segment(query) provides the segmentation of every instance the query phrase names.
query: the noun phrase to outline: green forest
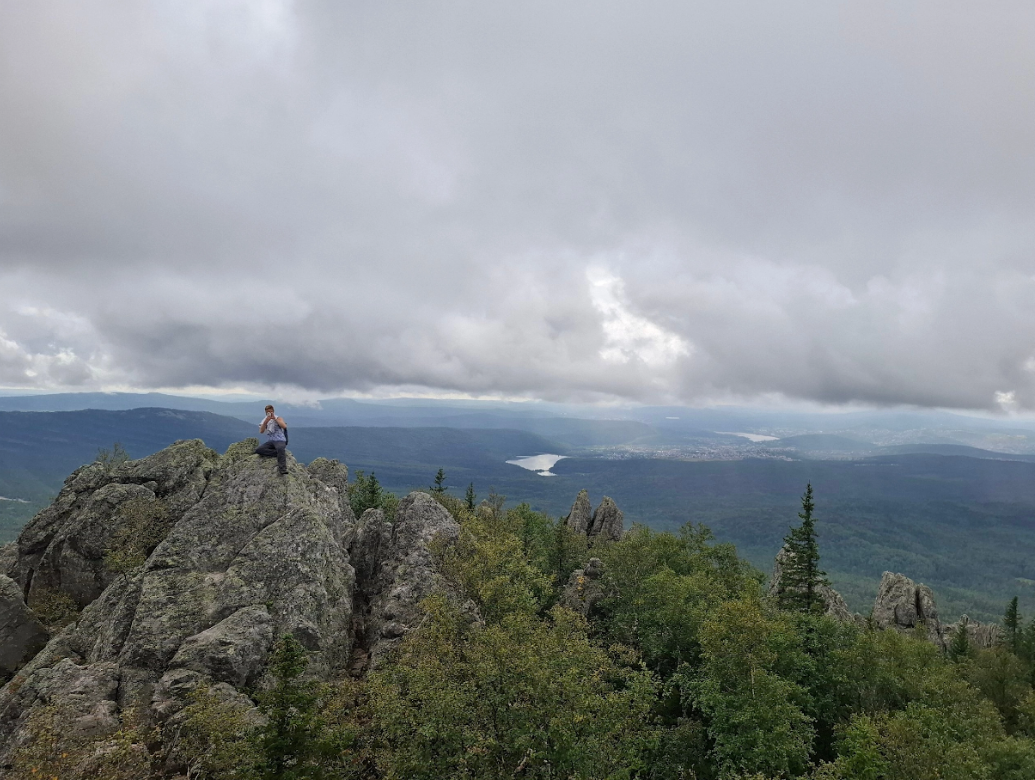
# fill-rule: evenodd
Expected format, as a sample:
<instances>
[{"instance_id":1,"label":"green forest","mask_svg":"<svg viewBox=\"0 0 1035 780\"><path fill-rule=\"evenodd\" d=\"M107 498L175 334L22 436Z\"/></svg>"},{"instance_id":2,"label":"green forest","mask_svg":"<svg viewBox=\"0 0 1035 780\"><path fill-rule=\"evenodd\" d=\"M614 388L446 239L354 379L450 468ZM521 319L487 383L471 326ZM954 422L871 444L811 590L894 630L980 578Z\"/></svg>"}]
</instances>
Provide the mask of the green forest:
<instances>
[{"instance_id":1,"label":"green forest","mask_svg":"<svg viewBox=\"0 0 1035 780\"><path fill-rule=\"evenodd\" d=\"M430 491L461 524L458 542L434 549L451 593L427 599L423 624L407 635L389 661L362 677L321 684L306 678L306 651L289 635L279 639L263 689L251 692L257 709L246 713L205 689L195 690L181 720L176 750L193 778L267 780L338 778L561 778L895 780L957 779L1030 780L1035 776L1035 626L1005 603L1003 645L977 651L960 631L946 654L927 641L922 626L914 636L824 617L805 585L822 579L809 504L787 539L806 555L788 586L809 594L804 598L769 597L764 576L699 524L664 533L637 525L619 541L590 544L563 523L522 505L505 510L502 495L476 505L473 490L463 500L443 492L440 478ZM71 755L44 711L33 743L22 748L14 778L58 777L83 757ZM123 740L112 740L96 777L130 778L147 772L140 754L123 747L148 741L128 727ZM354 510L380 506L390 515L396 499L361 473L350 488Z\"/></svg>"}]
</instances>

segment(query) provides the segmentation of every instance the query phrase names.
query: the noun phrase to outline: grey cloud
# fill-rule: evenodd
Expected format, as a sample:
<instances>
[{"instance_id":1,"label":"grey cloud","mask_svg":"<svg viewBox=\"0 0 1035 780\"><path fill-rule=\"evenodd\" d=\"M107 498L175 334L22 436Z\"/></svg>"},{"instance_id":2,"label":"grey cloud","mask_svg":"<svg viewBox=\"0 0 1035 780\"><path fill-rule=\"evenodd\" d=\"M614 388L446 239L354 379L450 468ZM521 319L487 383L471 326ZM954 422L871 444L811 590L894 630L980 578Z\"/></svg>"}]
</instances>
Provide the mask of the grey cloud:
<instances>
[{"instance_id":1,"label":"grey cloud","mask_svg":"<svg viewBox=\"0 0 1035 780\"><path fill-rule=\"evenodd\" d=\"M604 2L425 5L227 0L208 4L5 4L0 10L0 313L0 383L47 386L277 386L322 393L407 388L588 400L607 397L685 402L778 395L816 401L993 408L997 393L1012 392L1020 408L1035 408L1033 293L1035 236L1035 104L1030 100L1035 12L1021 2L971 9L943 4ZM616 303L602 306L591 279L613 276Z\"/></svg>"}]
</instances>

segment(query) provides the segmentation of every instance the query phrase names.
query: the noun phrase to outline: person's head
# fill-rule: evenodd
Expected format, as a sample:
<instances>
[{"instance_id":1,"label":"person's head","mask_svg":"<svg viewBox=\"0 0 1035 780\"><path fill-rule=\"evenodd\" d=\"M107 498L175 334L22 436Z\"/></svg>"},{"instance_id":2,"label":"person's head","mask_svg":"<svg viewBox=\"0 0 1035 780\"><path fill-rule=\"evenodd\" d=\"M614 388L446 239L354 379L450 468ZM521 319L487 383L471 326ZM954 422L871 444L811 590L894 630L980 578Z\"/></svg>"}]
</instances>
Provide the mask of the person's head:
<instances>
[{"instance_id":1,"label":"person's head","mask_svg":"<svg viewBox=\"0 0 1035 780\"><path fill-rule=\"evenodd\" d=\"M267 405L265 408L265 412L268 414L272 414L274 413L274 409L273 405Z\"/></svg>"}]
</instances>

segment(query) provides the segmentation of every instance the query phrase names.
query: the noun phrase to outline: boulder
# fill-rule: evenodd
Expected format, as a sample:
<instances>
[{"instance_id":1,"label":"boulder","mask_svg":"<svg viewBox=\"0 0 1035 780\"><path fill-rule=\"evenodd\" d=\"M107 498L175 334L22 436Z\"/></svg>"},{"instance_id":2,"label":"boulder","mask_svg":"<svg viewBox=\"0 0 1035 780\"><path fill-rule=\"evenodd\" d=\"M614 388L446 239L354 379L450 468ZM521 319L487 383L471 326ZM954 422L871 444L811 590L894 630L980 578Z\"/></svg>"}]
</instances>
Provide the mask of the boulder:
<instances>
[{"instance_id":1,"label":"boulder","mask_svg":"<svg viewBox=\"0 0 1035 780\"><path fill-rule=\"evenodd\" d=\"M930 588L922 584L917 584L903 575L884 571L880 584L872 615L873 623L880 628L893 628L897 630L912 632L919 626L923 626L930 641L943 650L947 647L946 636L939 619L933 593Z\"/></svg>"},{"instance_id":2,"label":"boulder","mask_svg":"<svg viewBox=\"0 0 1035 780\"><path fill-rule=\"evenodd\" d=\"M588 534L592 520L592 509L587 492L584 488L578 494L565 522L568 527L577 534L583 535Z\"/></svg>"},{"instance_id":3,"label":"boulder","mask_svg":"<svg viewBox=\"0 0 1035 780\"><path fill-rule=\"evenodd\" d=\"M20 586L8 577L0 575L0 679L6 679L43 648L49 639L48 632L35 615L24 603Z\"/></svg>"},{"instance_id":4,"label":"boulder","mask_svg":"<svg viewBox=\"0 0 1035 780\"><path fill-rule=\"evenodd\" d=\"M624 515L611 498L605 496L593 514L588 532L591 542L599 540L610 541L617 541L621 539L623 532Z\"/></svg>"}]
</instances>

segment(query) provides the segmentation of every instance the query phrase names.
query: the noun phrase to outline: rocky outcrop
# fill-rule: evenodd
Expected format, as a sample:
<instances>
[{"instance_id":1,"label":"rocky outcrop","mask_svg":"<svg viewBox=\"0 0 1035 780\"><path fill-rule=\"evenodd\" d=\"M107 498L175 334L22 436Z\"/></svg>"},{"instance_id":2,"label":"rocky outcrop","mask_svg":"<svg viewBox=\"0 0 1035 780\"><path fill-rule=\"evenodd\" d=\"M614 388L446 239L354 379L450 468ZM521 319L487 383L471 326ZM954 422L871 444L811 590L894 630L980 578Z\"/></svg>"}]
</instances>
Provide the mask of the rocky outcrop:
<instances>
[{"instance_id":1,"label":"rocky outcrop","mask_svg":"<svg viewBox=\"0 0 1035 780\"><path fill-rule=\"evenodd\" d=\"M567 517L566 524L572 531L578 534L583 535L588 534L592 520L592 509L587 491L583 489L578 494L570 512Z\"/></svg>"},{"instance_id":2,"label":"rocky outcrop","mask_svg":"<svg viewBox=\"0 0 1035 780\"><path fill-rule=\"evenodd\" d=\"M843 597L829 585L823 584L818 586L816 592L824 606L824 613L828 616L843 622L851 622L857 620L857 616L853 615ZM779 594L783 570L789 551L783 546L775 558L773 574L769 584L768 591L769 595L775 597Z\"/></svg>"},{"instance_id":3,"label":"rocky outcrop","mask_svg":"<svg viewBox=\"0 0 1035 780\"><path fill-rule=\"evenodd\" d=\"M304 468L289 457L289 474L278 476L275 461L252 455L253 441L238 443L220 457L196 441L180 442L153 456L103 471L93 464L72 474L55 503L32 520L19 539L12 570L17 580L0 580L0 600L10 608L0 614L0 630L23 635L24 654L11 645L9 666L21 664L33 641L22 596L44 586L68 594L84 608L75 621L47 643L0 692L0 772L11 750L31 737L26 724L33 711L59 709L66 733L103 736L119 728L123 712L131 712L168 734L191 692L202 684L229 700L250 701L241 691L262 684L270 652L278 636L293 634L309 652L308 674L324 680L379 661L421 618L420 601L447 585L435 567L433 546L456 539L459 529L452 516L426 493L411 494L400 502L393 525L377 510L368 511L357 523L347 500L347 469L337 462L321 459ZM135 499L140 507L163 501L162 537L139 565L113 573L106 568L105 557L121 523L120 507Z\"/></svg>"},{"instance_id":4,"label":"rocky outcrop","mask_svg":"<svg viewBox=\"0 0 1035 780\"><path fill-rule=\"evenodd\" d=\"M591 544L597 541L616 541L621 539L624 529L624 516L613 500L605 496L599 505L591 514L591 506L587 490L580 490L570 512L565 521L566 525L575 533L586 536Z\"/></svg>"},{"instance_id":5,"label":"rocky outcrop","mask_svg":"<svg viewBox=\"0 0 1035 780\"><path fill-rule=\"evenodd\" d=\"M31 605L38 594L57 591L68 595L81 608L93 601L118 575L104 567L104 555L122 527L133 520L118 510L133 500L158 503L165 522L171 527L200 500L207 487L209 476L219 457L199 440L180 442L147 458L112 466L95 462L79 469L68 478L55 501L31 520L17 540L17 556L8 574L22 587L27 602Z\"/></svg>"},{"instance_id":6,"label":"rocky outcrop","mask_svg":"<svg viewBox=\"0 0 1035 780\"><path fill-rule=\"evenodd\" d=\"M623 514L612 499L605 496L593 514L588 532L588 536L591 542L595 540L616 541L621 539L623 532L624 518Z\"/></svg>"},{"instance_id":7,"label":"rocky outcrop","mask_svg":"<svg viewBox=\"0 0 1035 780\"><path fill-rule=\"evenodd\" d=\"M600 558L590 558L585 568L573 571L560 597L560 604L586 617L595 604L605 597L602 579L604 568Z\"/></svg>"},{"instance_id":8,"label":"rocky outcrop","mask_svg":"<svg viewBox=\"0 0 1035 780\"><path fill-rule=\"evenodd\" d=\"M397 508L394 523L389 524L380 510L368 510L363 514L352 550L352 557L357 567L356 601L358 608L355 622L357 657L352 665L354 674L367 666L375 668L406 633L420 622L423 616L420 605L423 600L434 593L446 593L448 588L433 559L433 544L447 544L457 540L460 526L443 506L426 493L415 492L403 499Z\"/></svg>"},{"instance_id":9,"label":"rocky outcrop","mask_svg":"<svg viewBox=\"0 0 1035 780\"><path fill-rule=\"evenodd\" d=\"M903 575L884 571L872 613L873 623L880 628L891 628L902 631L912 632L919 626L923 626L930 641L943 650L947 645L945 633L938 617L937 609L931 589L922 584L917 584Z\"/></svg>"},{"instance_id":10,"label":"rocky outcrop","mask_svg":"<svg viewBox=\"0 0 1035 780\"><path fill-rule=\"evenodd\" d=\"M21 590L17 583L5 576L0 575L0 680L5 680L26 662L42 649L49 639L48 632L32 611L24 603Z\"/></svg>"},{"instance_id":11,"label":"rocky outcrop","mask_svg":"<svg viewBox=\"0 0 1035 780\"><path fill-rule=\"evenodd\" d=\"M967 615L962 615L959 621L944 626L944 636L946 645L950 646L957 631L962 630L967 632L968 646L977 649L986 649L1001 645L1004 637L1002 627L997 624L986 624L970 620Z\"/></svg>"}]
</instances>

